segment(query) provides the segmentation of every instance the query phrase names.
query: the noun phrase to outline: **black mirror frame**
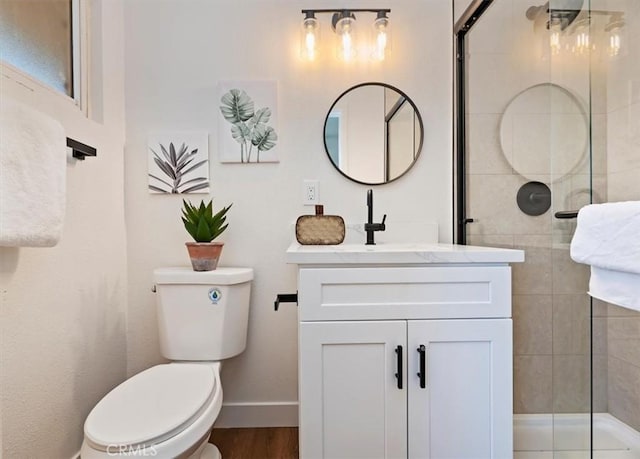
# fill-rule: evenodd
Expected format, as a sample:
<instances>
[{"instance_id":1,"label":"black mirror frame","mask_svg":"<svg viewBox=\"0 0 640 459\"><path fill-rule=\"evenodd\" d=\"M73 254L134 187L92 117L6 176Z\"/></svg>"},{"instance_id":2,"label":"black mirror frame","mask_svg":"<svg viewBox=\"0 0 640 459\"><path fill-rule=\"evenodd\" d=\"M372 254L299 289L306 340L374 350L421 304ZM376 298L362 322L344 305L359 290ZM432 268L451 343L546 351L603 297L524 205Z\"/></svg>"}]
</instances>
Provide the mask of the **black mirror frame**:
<instances>
[{"instance_id":1,"label":"black mirror frame","mask_svg":"<svg viewBox=\"0 0 640 459\"><path fill-rule=\"evenodd\" d=\"M397 180L405 175L411 170L421 155L425 134L424 127L421 115L416 105L408 95L396 87L386 83L380 82L364 82L351 87L340 94L334 101L327 113L323 126L323 144L328 158L330 162L341 175L354 182L360 184L373 186L378 185L384 185ZM327 124L330 115L335 105L339 102L341 98L351 91L364 86L379 86L390 89L395 91L407 101L412 107L417 118L419 125L421 134L416 156L413 161L406 169L403 173L392 179L386 180L382 182L364 182L351 177L341 170L331 157L326 141L326 134ZM386 162L389 159L385 158Z\"/></svg>"}]
</instances>

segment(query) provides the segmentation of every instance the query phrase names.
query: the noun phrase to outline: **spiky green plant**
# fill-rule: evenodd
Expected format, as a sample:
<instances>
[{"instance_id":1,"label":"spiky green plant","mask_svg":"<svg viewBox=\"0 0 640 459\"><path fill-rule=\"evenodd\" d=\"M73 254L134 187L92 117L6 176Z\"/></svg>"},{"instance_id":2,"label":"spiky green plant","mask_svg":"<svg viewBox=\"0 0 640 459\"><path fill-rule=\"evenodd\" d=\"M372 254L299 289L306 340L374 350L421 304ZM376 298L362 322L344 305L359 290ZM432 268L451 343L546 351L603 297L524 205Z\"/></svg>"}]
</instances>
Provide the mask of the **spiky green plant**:
<instances>
[{"instance_id":1,"label":"spiky green plant","mask_svg":"<svg viewBox=\"0 0 640 459\"><path fill-rule=\"evenodd\" d=\"M212 199L206 205L203 199L198 207L185 200L183 200L182 218L185 228L193 238L195 242L211 242L221 234L227 228L228 224L225 224L226 218L226 214L233 204L231 204L214 214L213 211Z\"/></svg>"}]
</instances>

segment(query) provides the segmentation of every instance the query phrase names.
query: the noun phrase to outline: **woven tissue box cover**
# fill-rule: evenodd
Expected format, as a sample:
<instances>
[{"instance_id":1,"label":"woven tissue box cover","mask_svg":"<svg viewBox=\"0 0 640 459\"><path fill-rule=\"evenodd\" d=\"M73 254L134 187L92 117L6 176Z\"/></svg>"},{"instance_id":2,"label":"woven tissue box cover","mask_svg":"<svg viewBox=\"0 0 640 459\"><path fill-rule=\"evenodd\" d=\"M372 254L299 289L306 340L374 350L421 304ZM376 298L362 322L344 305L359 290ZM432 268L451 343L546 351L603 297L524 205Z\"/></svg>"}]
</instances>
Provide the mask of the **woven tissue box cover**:
<instances>
[{"instance_id":1,"label":"woven tissue box cover","mask_svg":"<svg viewBox=\"0 0 640 459\"><path fill-rule=\"evenodd\" d=\"M345 226L343 218L339 216L325 215L306 215L298 217L296 224L296 238L299 243L303 245L335 245L343 242L345 235Z\"/></svg>"}]
</instances>

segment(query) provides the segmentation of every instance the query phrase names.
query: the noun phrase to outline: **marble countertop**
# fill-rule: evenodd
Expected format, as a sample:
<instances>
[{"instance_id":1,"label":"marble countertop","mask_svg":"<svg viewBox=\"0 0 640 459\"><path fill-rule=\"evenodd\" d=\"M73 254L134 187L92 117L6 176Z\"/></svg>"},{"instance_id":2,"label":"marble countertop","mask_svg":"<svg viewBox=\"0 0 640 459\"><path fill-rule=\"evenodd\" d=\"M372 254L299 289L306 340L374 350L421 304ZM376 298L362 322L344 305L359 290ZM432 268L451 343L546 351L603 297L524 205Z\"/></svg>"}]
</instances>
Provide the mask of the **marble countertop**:
<instances>
[{"instance_id":1,"label":"marble countertop","mask_svg":"<svg viewBox=\"0 0 640 459\"><path fill-rule=\"evenodd\" d=\"M520 250L435 243L384 243L368 246L364 244L320 245L301 245L294 241L287 250L286 255L287 263L302 265L306 264L315 265L378 264L409 264L414 265L458 263L493 263L504 264L524 261L524 251Z\"/></svg>"}]
</instances>

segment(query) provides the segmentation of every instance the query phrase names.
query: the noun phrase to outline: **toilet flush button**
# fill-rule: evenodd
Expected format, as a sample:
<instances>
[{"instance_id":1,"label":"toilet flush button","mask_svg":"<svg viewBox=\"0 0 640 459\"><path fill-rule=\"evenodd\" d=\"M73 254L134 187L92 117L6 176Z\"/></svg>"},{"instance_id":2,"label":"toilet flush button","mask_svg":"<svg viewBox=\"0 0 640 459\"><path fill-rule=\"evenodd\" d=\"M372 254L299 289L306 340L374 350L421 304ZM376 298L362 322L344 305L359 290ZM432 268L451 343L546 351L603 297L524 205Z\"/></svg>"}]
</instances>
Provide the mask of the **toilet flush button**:
<instances>
[{"instance_id":1,"label":"toilet flush button","mask_svg":"<svg viewBox=\"0 0 640 459\"><path fill-rule=\"evenodd\" d=\"M221 298L221 291L217 288L211 288L208 293L209 298L212 303L213 304L217 304Z\"/></svg>"}]
</instances>

